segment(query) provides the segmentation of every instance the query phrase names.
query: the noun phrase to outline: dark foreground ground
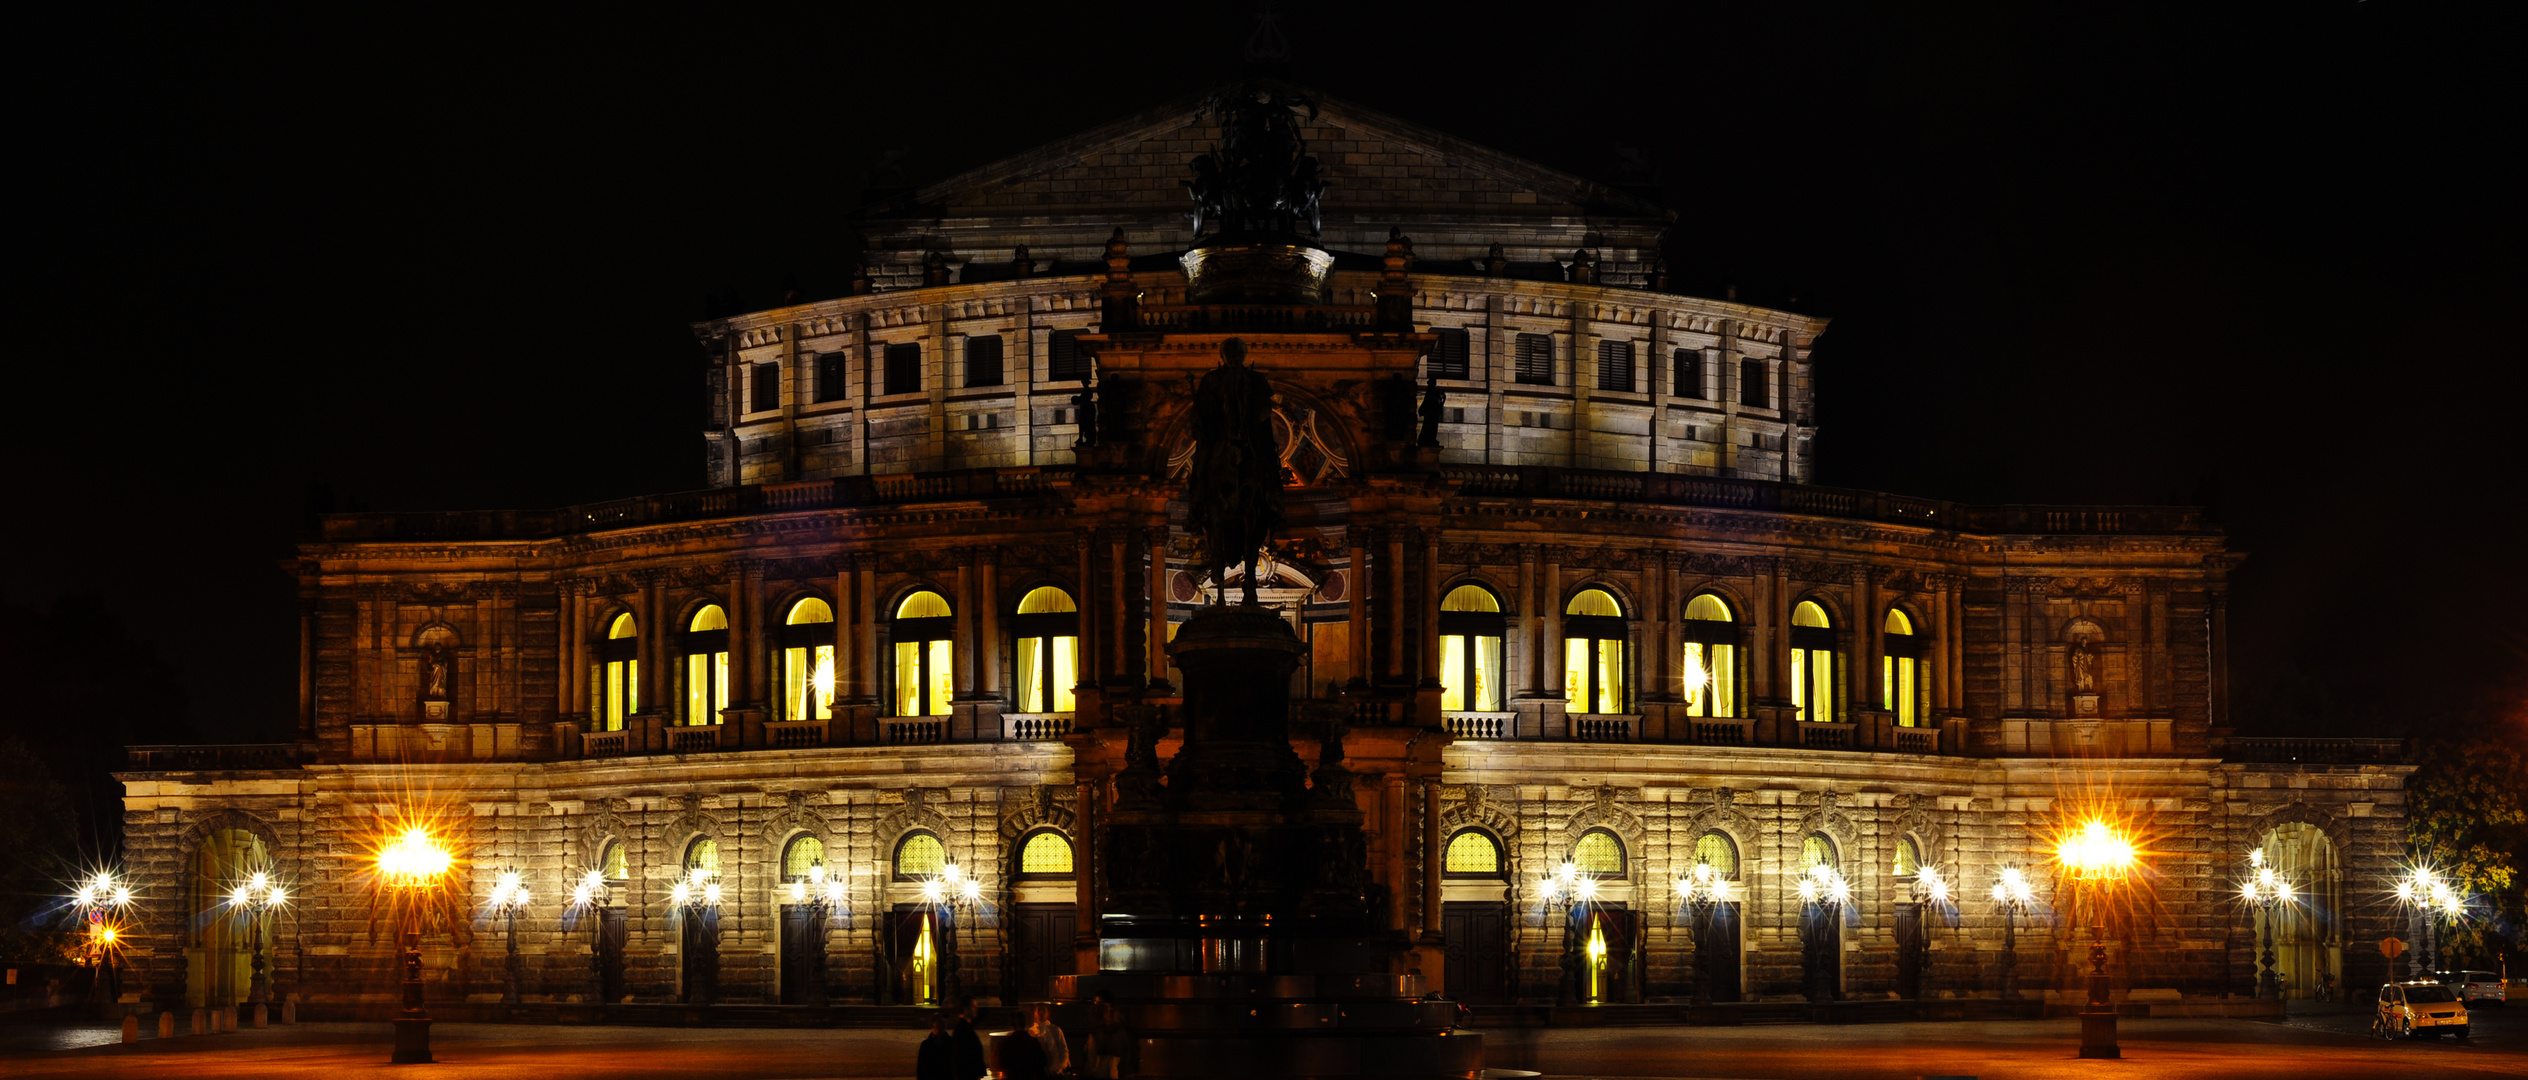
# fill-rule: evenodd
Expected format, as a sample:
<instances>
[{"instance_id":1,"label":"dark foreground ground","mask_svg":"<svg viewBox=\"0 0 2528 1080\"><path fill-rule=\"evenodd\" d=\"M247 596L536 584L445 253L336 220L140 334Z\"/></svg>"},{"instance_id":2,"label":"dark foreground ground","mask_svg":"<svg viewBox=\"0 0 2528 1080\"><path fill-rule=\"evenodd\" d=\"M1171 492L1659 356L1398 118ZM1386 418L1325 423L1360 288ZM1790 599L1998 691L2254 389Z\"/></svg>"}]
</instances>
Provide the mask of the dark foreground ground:
<instances>
[{"instance_id":1,"label":"dark foreground ground","mask_svg":"<svg viewBox=\"0 0 2528 1080\"><path fill-rule=\"evenodd\" d=\"M1722 1078L1899 1078L1961 1076L1992 1078L2393 1078L2447 1076L2528 1076L2528 1004L2518 1008L2480 1010L2473 1039L2384 1043L2365 1037L2366 1018L2347 1010L2296 1015L2286 1022L2169 1019L2124 1021L2121 1062L2074 1059L2076 1028L2071 1020L1715 1028L1525 1029L1486 1033L1488 1065L1561 1077ZM920 1032L885 1030L776 1030L444 1024L434 1031L435 1066L390 1067L386 1062L391 1033L384 1024L309 1024L121 1045L114 1028L0 1026L0 1077L197 1077L436 1080L506 1077L684 1078L908 1077Z\"/></svg>"}]
</instances>

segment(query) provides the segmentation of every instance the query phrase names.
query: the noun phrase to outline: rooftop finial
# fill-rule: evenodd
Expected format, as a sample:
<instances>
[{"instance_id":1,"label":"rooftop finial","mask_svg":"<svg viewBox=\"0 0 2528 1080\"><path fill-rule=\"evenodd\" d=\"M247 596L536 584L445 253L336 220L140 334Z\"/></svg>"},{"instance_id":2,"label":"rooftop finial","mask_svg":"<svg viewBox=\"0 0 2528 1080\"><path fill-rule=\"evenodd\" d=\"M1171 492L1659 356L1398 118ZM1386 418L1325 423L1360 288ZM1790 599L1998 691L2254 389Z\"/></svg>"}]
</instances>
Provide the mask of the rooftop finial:
<instances>
[{"instance_id":1,"label":"rooftop finial","mask_svg":"<svg viewBox=\"0 0 2528 1080\"><path fill-rule=\"evenodd\" d=\"M1286 75L1291 61L1291 46L1278 25L1278 17L1269 2L1259 5L1253 29L1244 45L1244 60L1250 74L1277 77Z\"/></svg>"}]
</instances>

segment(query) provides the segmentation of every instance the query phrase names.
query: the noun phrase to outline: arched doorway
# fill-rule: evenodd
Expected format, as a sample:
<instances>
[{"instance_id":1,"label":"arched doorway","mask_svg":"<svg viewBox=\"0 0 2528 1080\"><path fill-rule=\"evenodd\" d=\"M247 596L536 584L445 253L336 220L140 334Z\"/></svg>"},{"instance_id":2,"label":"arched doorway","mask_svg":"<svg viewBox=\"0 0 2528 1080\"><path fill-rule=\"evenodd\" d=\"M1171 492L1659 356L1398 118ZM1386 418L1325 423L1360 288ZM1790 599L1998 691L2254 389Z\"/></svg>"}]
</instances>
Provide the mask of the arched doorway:
<instances>
[{"instance_id":1,"label":"arched doorway","mask_svg":"<svg viewBox=\"0 0 2528 1080\"><path fill-rule=\"evenodd\" d=\"M2297 895L2293 902L2273 908L2271 928L2277 974L2285 999L2314 999L2329 974L2342 986L2341 898L2342 876L2338 850L2323 830L2309 823L2293 822L2280 825L2265 833L2257 847L2264 853L2264 865L2274 869L2279 879L2290 882ZM2267 917L2258 909L2252 917L2256 949L2261 956Z\"/></svg>"},{"instance_id":2,"label":"arched doorway","mask_svg":"<svg viewBox=\"0 0 2528 1080\"><path fill-rule=\"evenodd\" d=\"M187 907L194 913L187 952L188 1000L191 1005L211 1008L233 1006L247 1000L252 978L251 927L228 908L227 895L256 872L271 870L272 862L265 841L247 830L230 828L207 833L195 853Z\"/></svg>"}]
</instances>

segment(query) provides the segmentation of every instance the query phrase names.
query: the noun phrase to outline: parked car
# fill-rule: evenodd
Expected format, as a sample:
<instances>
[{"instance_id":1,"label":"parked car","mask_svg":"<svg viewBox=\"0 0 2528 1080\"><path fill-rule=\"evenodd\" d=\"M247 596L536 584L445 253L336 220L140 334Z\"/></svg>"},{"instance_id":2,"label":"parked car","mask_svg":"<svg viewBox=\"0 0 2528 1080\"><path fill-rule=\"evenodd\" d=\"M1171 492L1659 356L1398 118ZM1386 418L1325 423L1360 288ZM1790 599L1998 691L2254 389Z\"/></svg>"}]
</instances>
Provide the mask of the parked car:
<instances>
[{"instance_id":1,"label":"parked car","mask_svg":"<svg viewBox=\"0 0 2528 1080\"><path fill-rule=\"evenodd\" d=\"M2507 985L2498 974L2488 971L2468 970L2464 971L2444 971L2435 973L2435 979L2458 994L2461 1000L2469 1003L2490 1002L2496 1005L2506 1005Z\"/></svg>"},{"instance_id":2,"label":"parked car","mask_svg":"<svg viewBox=\"0 0 2528 1080\"><path fill-rule=\"evenodd\" d=\"M2467 1006L2452 988L2435 981L2409 981L2380 987L2374 1019L2373 1034L2383 1038L2400 1036L2410 1038L2426 1034L2452 1033L2461 1039L2467 1038L2470 1030Z\"/></svg>"}]
</instances>

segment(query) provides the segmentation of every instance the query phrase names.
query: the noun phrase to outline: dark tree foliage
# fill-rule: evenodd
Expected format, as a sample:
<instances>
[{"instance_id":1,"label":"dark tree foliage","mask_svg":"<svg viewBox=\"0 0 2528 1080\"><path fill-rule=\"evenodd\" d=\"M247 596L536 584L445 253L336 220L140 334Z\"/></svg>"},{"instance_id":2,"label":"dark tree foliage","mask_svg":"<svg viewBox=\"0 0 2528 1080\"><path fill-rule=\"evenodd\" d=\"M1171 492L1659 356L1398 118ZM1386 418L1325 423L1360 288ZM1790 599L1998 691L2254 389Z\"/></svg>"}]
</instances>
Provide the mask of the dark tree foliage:
<instances>
[{"instance_id":1,"label":"dark tree foliage","mask_svg":"<svg viewBox=\"0 0 2528 1080\"><path fill-rule=\"evenodd\" d=\"M2521 873L2528 860L2528 759L2520 748L2528 737L2528 700L2515 700L2416 741L2415 758L2418 768L2407 783L2410 857L2452 879L2470 898L2470 915L2453 926L2444 940L2455 961L2476 965L2528 948L2528 882Z\"/></svg>"},{"instance_id":2,"label":"dark tree foliage","mask_svg":"<svg viewBox=\"0 0 2528 1080\"><path fill-rule=\"evenodd\" d=\"M111 609L98 593L68 594L47 608L0 602L0 686L9 687L10 747L0 755L8 774L0 789L7 827L28 845L7 844L8 859L39 862L66 883L73 867L98 868L109 864L120 850L122 787L111 774L123 766L125 745L193 741L185 697L174 668L132 635L125 614ZM21 894L13 892L8 901L15 912Z\"/></svg>"},{"instance_id":3,"label":"dark tree foliage","mask_svg":"<svg viewBox=\"0 0 2528 1080\"><path fill-rule=\"evenodd\" d=\"M67 960L65 927L59 913L63 884L77 873L67 857L79 850L72 797L45 762L14 737L0 736L0 767L7 770L6 780L0 780L0 960L15 962L61 962Z\"/></svg>"}]
</instances>

